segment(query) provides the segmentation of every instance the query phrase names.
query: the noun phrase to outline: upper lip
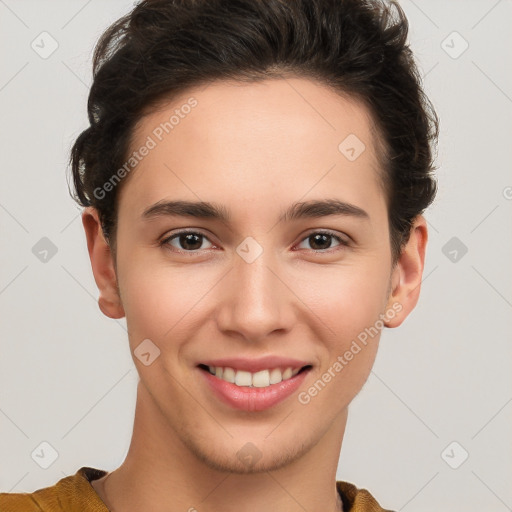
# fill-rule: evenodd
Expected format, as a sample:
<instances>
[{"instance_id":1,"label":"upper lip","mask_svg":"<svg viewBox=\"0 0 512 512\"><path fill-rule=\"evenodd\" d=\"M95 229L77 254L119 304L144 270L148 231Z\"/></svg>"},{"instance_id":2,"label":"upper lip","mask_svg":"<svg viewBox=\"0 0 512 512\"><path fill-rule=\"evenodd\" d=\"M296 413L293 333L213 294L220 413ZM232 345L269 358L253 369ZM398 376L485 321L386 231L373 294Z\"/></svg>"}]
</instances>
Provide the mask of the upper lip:
<instances>
[{"instance_id":1,"label":"upper lip","mask_svg":"<svg viewBox=\"0 0 512 512\"><path fill-rule=\"evenodd\" d=\"M271 355L263 357L250 359L238 357L232 358L224 358L212 360L205 360L200 363L208 366L221 367L230 367L237 370L247 371L252 373L267 369L282 368L287 368L298 369L312 364L305 361L301 361L296 359Z\"/></svg>"}]
</instances>

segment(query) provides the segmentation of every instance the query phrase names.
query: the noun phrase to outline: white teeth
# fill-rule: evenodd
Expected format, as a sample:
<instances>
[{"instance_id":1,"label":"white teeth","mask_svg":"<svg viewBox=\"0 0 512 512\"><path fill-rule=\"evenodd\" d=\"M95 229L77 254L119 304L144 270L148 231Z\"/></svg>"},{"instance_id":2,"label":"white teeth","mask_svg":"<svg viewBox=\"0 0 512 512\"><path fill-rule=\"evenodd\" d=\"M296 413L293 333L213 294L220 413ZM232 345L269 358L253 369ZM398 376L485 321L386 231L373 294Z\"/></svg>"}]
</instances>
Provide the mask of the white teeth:
<instances>
[{"instance_id":1,"label":"white teeth","mask_svg":"<svg viewBox=\"0 0 512 512\"><path fill-rule=\"evenodd\" d=\"M231 383L235 383L235 373L234 369L227 367L225 367L223 372L222 379L226 381Z\"/></svg>"},{"instance_id":2,"label":"white teeth","mask_svg":"<svg viewBox=\"0 0 512 512\"><path fill-rule=\"evenodd\" d=\"M282 371L280 368L262 370L254 373L242 370L236 370L230 367L220 367L208 366L209 372L216 377L239 386L264 388L270 385L279 383L292 377L298 374L301 368L292 369L290 366Z\"/></svg>"},{"instance_id":3,"label":"white teeth","mask_svg":"<svg viewBox=\"0 0 512 512\"><path fill-rule=\"evenodd\" d=\"M239 370L236 372L235 383L238 386L248 386L252 385L252 377L251 373L246 371Z\"/></svg>"},{"instance_id":4,"label":"white teeth","mask_svg":"<svg viewBox=\"0 0 512 512\"><path fill-rule=\"evenodd\" d=\"M270 384L274 384L278 383L282 381L282 373L280 369L278 368L274 369L272 369L270 373Z\"/></svg>"},{"instance_id":5,"label":"white teeth","mask_svg":"<svg viewBox=\"0 0 512 512\"><path fill-rule=\"evenodd\" d=\"M255 387L266 387L270 385L270 377L269 370L263 370L258 372L257 372L252 375L252 385Z\"/></svg>"}]
</instances>

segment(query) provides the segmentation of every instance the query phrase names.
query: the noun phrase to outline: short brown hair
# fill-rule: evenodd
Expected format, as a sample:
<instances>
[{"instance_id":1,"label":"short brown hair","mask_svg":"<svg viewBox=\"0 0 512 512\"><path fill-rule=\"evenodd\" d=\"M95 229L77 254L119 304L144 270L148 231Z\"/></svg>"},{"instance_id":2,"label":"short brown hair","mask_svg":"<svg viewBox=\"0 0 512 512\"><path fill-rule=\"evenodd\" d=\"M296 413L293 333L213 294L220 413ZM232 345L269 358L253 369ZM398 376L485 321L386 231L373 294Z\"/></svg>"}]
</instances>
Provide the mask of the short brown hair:
<instances>
[{"instance_id":1,"label":"short brown hair","mask_svg":"<svg viewBox=\"0 0 512 512\"><path fill-rule=\"evenodd\" d=\"M411 51L407 43L408 23L402 9L396 1L367 0L143 0L128 14L111 25L98 40L93 57L93 80L87 106L90 126L79 135L71 150L70 162L75 190L72 197L82 206L94 206L98 211L105 237L115 251L118 186L100 197L96 193L126 161L133 129L142 116L147 114L163 100L167 101L191 87L224 79L255 81L292 74L317 80L344 94L359 99L369 108L382 142L381 164L385 180L392 256L395 262L408 238L413 220L432 202L436 192L432 151L438 136L438 119L434 109L422 89L420 76Z\"/></svg>"}]
</instances>

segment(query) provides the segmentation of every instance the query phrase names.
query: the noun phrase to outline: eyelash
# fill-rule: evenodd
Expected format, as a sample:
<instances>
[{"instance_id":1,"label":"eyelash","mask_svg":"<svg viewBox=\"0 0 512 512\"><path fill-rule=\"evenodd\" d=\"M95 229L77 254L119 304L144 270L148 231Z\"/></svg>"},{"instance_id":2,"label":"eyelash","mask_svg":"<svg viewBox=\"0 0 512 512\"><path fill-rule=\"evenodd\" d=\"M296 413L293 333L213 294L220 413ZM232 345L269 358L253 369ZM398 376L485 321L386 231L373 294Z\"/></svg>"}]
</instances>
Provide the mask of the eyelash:
<instances>
[{"instance_id":1,"label":"eyelash","mask_svg":"<svg viewBox=\"0 0 512 512\"><path fill-rule=\"evenodd\" d=\"M315 250L314 248L309 250L317 254L321 254L330 253L344 248L349 246L349 242L341 237L329 231L320 230L312 232L302 239L301 239L300 243L317 234L329 236L335 239L340 244L334 248L322 249ZM170 246L168 242L182 235L191 234L195 234L201 236L209 241L208 237L200 232L191 230L184 230L172 234L164 239L159 244L160 247L164 247L173 252L180 254L195 255L202 251L199 249L190 251L180 250Z\"/></svg>"}]
</instances>

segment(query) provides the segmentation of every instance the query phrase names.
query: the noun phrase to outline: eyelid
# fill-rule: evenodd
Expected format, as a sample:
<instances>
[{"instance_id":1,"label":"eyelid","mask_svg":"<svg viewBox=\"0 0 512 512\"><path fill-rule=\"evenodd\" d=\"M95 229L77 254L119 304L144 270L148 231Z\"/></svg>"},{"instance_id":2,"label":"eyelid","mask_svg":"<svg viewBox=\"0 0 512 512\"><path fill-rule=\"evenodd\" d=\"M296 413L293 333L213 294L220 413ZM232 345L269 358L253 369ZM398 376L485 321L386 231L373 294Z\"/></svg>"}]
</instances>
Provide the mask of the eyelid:
<instances>
[{"instance_id":1,"label":"eyelid","mask_svg":"<svg viewBox=\"0 0 512 512\"><path fill-rule=\"evenodd\" d=\"M166 240L173 237L174 236L184 234L200 234L206 237L208 236L202 232L204 231L200 228L178 228L175 230L173 230L165 233L162 238L162 241Z\"/></svg>"},{"instance_id":2,"label":"eyelid","mask_svg":"<svg viewBox=\"0 0 512 512\"><path fill-rule=\"evenodd\" d=\"M341 240L348 243L351 239L351 237L347 234L342 232L319 228L314 228L307 232L307 233L301 240L310 236L314 234L324 234L332 236Z\"/></svg>"}]
</instances>

